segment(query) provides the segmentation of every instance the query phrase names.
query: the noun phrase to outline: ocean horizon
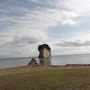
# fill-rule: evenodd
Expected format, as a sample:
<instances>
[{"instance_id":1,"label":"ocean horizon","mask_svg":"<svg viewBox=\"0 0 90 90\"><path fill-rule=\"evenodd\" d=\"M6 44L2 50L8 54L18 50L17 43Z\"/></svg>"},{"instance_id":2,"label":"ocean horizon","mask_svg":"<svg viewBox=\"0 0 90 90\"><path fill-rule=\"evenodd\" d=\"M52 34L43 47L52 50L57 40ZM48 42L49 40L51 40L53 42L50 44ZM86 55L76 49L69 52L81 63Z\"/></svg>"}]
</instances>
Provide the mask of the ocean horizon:
<instances>
[{"instance_id":1,"label":"ocean horizon","mask_svg":"<svg viewBox=\"0 0 90 90\"><path fill-rule=\"evenodd\" d=\"M36 59L38 64L45 66L50 66L48 65L56 66L60 66L68 64L90 64L90 54L73 54L69 55L60 55L52 56L51 58L47 59L40 59L37 57L34 58ZM14 57L12 58L0 58L0 69L9 68L23 66L28 65L28 64L31 60L32 57Z\"/></svg>"}]
</instances>

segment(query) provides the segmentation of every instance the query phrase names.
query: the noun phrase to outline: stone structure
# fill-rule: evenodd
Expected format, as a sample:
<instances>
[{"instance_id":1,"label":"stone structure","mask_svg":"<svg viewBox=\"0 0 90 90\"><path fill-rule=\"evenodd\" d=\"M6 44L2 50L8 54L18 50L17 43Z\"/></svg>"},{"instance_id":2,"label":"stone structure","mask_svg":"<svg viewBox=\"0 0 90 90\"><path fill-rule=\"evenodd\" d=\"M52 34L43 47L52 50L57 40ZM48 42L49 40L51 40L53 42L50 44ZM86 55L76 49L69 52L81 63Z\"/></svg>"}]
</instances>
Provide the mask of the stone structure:
<instances>
[{"instance_id":1,"label":"stone structure","mask_svg":"<svg viewBox=\"0 0 90 90\"><path fill-rule=\"evenodd\" d=\"M37 57L42 58L46 58L51 57L51 48L48 46L50 45L44 44L40 45L38 47L39 52L39 56Z\"/></svg>"}]
</instances>

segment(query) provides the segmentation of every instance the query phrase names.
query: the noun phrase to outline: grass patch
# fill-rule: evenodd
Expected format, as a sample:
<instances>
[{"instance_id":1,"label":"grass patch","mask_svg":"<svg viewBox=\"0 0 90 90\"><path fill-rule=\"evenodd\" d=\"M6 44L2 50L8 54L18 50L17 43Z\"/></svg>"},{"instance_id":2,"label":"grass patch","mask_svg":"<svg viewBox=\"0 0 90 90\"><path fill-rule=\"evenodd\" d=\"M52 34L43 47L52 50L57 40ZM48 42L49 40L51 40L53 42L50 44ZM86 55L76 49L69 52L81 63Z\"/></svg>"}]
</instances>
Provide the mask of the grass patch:
<instances>
[{"instance_id":1,"label":"grass patch","mask_svg":"<svg viewBox=\"0 0 90 90\"><path fill-rule=\"evenodd\" d=\"M84 68L86 69L63 69L59 68L55 67L57 68L32 68L18 69L18 68L16 69L0 71L0 73L3 73L1 74L0 75L0 90L90 90L90 69Z\"/></svg>"}]
</instances>

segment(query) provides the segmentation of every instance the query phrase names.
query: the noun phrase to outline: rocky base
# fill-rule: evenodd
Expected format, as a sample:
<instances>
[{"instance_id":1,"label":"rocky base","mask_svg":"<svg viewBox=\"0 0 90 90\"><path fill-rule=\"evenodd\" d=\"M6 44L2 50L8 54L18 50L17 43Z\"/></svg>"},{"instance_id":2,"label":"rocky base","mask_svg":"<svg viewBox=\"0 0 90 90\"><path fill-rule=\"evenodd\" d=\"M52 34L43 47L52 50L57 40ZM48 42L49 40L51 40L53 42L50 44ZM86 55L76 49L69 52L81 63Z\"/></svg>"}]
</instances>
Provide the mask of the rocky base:
<instances>
[{"instance_id":1,"label":"rocky base","mask_svg":"<svg viewBox=\"0 0 90 90\"><path fill-rule=\"evenodd\" d=\"M36 60L34 59L36 58L32 58L32 59L28 64L28 65L33 66L38 66L38 64Z\"/></svg>"}]
</instances>

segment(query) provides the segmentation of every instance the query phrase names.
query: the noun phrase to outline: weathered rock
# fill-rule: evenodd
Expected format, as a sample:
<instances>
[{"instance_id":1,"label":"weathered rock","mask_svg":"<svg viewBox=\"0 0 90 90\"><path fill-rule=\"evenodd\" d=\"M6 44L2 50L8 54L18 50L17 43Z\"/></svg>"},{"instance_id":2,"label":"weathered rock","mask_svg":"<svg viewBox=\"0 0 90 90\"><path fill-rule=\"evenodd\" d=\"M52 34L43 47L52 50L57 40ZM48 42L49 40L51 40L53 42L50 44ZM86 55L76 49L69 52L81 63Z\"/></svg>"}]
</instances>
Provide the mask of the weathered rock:
<instances>
[{"instance_id":1,"label":"weathered rock","mask_svg":"<svg viewBox=\"0 0 90 90\"><path fill-rule=\"evenodd\" d=\"M49 45L45 44L41 45L39 45L38 48L39 52L39 56L37 57L42 58L46 58L51 57L51 47L50 49Z\"/></svg>"},{"instance_id":2,"label":"weathered rock","mask_svg":"<svg viewBox=\"0 0 90 90\"><path fill-rule=\"evenodd\" d=\"M36 60L34 59L36 58L32 58L32 59L28 64L28 65L33 66L37 66L38 64Z\"/></svg>"}]
</instances>

